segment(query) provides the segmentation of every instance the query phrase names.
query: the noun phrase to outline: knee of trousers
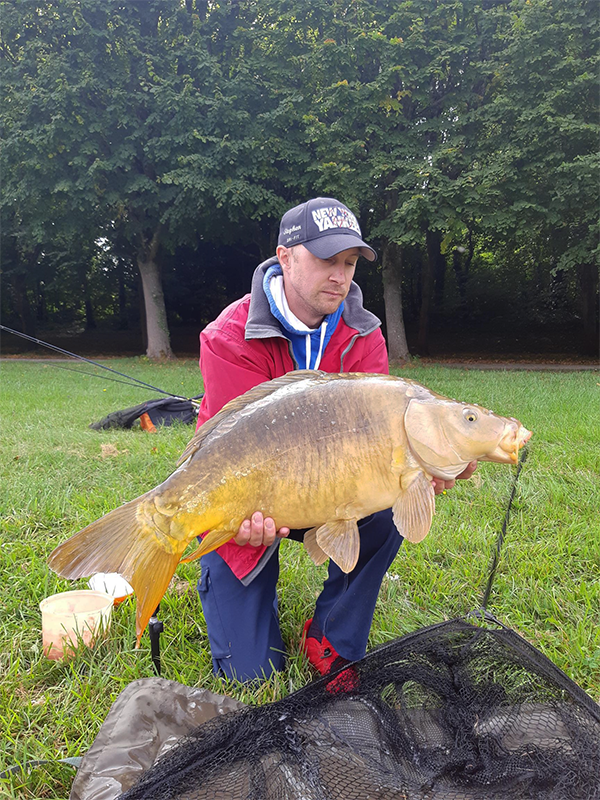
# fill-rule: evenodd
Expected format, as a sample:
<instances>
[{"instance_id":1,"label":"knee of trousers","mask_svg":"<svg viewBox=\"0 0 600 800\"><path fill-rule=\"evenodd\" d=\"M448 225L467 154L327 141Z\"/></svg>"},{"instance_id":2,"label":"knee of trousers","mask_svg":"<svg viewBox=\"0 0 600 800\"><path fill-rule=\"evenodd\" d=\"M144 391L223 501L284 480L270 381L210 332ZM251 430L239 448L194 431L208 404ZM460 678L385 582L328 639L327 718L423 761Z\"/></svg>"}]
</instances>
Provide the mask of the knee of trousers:
<instances>
[{"instance_id":1,"label":"knee of trousers","mask_svg":"<svg viewBox=\"0 0 600 800\"><path fill-rule=\"evenodd\" d=\"M285 655L278 622L275 586L271 586L273 576L265 576L262 583L254 584L260 577L245 587L234 575L218 554L210 554L201 560L201 576L197 586L201 602L210 646L214 672L237 680L246 681L268 677L274 672L282 670L285 665Z\"/></svg>"},{"instance_id":2,"label":"knee of trousers","mask_svg":"<svg viewBox=\"0 0 600 800\"><path fill-rule=\"evenodd\" d=\"M392 509L386 509L369 516L359 522L360 549L363 557L370 553L387 552L393 559L398 551L403 539L394 524Z\"/></svg>"}]
</instances>

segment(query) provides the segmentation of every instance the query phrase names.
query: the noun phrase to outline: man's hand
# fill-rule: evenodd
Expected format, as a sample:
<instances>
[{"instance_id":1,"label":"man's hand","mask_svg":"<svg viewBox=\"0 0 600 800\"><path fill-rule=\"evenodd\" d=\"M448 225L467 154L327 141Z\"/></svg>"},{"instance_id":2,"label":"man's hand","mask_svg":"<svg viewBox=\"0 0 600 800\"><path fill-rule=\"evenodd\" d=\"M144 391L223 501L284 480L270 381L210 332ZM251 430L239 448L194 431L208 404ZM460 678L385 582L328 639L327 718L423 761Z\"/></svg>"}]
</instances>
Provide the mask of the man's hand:
<instances>
[{"instance_id":1,"label":"man's hand","mask_svg":"<svg viewBox=\"0 0 600 800\"><path fill-rule=\"evenodd\" d=\"M241 524L237 534L233 539L237 544L243 546L247 544L256 547L261 545L268 546L272 544L276 538L284 538L288 536L290 531L289 527L282 527L277 532L274 520L269 517L263 518L263 515L259 510L253 514L251 519L247 519Z\"/></svg>"},{"instance_id":2,"label":"man's hand","mask_svg":"<svg viewBox=\"0 0 600 800\"><path fill-rule=\"evenodd\" d=\"M455 479L447 480L433 477L432 483L436 496L451 488L455 485ZM462 473L458 475L456 479L470 479L477 467L477 461L472 461Z\"/></svg>"}]
</instances>

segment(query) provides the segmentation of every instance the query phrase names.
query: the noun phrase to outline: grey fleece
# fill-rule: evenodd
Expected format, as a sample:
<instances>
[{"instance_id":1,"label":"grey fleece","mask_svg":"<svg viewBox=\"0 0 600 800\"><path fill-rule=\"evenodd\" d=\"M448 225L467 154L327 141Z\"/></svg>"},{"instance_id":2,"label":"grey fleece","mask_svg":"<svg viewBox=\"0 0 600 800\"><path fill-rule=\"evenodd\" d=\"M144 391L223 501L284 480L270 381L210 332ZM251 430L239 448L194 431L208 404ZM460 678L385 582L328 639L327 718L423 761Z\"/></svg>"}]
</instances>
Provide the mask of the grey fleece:
<instances>
[{"instance_id":1,"label":"grey fleece","mask_svg":"<svg viewBox=\"0 0 600 800\"><path fill-rule=\"evenodd\" d=\"M268 300L263 289L264 276L268 268L278 262L275 256L260 264L255 270L252 281L250 306L245 331L245 340L268 338L283 335L280 325L271 312ZM378 317L364 308L362 290L353 280L349 292L344 302L342 318L347 325L356 330L359 336L366 336L382 325Z\"/></svg>"}]
</instances>

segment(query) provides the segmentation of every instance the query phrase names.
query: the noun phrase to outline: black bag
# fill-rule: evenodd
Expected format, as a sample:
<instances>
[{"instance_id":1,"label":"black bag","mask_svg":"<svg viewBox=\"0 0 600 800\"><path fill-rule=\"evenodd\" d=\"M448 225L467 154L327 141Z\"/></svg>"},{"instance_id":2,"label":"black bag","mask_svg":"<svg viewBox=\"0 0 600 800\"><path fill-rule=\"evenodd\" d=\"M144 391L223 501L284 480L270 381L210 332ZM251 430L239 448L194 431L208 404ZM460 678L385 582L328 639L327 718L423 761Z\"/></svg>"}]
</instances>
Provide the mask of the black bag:
<instances>
[{"instance_id":1,"label":"black bag","mask_svg":"<svg viewBox=\"0 0 600 800\"><path fill-rule=\"evenodd\" d=\"M131 429L137 420L141 418L142 426L147 430L152 430L159 425L169 426L176 422L195 425L199 407L190 400L167 397L146 401L136 406L114 412L97 422L92 423L88 426L94 430L105 430L118 428Z\"/></svg>"}]
</instances>

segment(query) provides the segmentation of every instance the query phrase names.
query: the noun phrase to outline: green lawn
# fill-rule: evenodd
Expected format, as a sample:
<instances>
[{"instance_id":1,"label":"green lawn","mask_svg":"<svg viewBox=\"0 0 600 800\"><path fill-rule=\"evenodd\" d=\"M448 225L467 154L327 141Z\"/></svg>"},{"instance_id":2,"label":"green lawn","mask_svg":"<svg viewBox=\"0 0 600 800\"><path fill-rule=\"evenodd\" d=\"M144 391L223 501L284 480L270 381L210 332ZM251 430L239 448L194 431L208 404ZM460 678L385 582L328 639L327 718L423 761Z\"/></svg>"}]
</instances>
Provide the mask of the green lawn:
<instances>
[{"instance_id":1,"label":"green lawn","mask_svg":"<svg viewBox=\"0 0 600 800\"><path fill-rule=\"evenodd\" d=\"M95 650L82 652L68 664L50 662L42 655L39 601L52 593L76 587L47 570L46 557L57 544L99 516L167 478L191 434L191 427L168 428L151 435L139 430L95 433L87 424L156 395L151 392L59 369L50 363L1 362L0 367L0 519L1 533L0 586L4 597L0 617L0 769L30 760L81 755L89 748L113 700L130 681L153 674L147 633L135 652L134 604L129 600L114 611L110 638ZM489 372L415 366L401 373L456 399L476 402L521 420L533 433L488 608L529 640L598 701L600 689L600 373ZM403 546L382 588L371 637L373 647L431 623L463 614L480 605L495 542L503 520L514 477L514 468L482 463L474 477L439 498L432 531L423 544ZM326 569L315 567L295 542L282 543L281 612L283 635L291 654L287 672L252 691L239 685L224 685L213 678L202 615L195 588L198 565L181 566L160 608L166 628L161 641L164 678L226 692L246 702L262 703L276 699L310 681L313 673L298 654L299 638ZM110 366L187 397L201 392L200 375L195 361L155 366L142 359L111 360ZM67 798L73 773L68 767L39 767L0 782L0 796L15 798Z\"/></svg>"}]
</instances>

